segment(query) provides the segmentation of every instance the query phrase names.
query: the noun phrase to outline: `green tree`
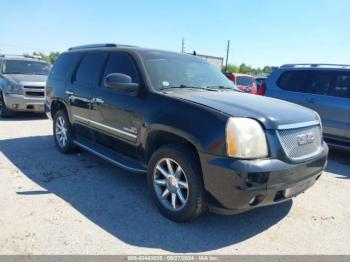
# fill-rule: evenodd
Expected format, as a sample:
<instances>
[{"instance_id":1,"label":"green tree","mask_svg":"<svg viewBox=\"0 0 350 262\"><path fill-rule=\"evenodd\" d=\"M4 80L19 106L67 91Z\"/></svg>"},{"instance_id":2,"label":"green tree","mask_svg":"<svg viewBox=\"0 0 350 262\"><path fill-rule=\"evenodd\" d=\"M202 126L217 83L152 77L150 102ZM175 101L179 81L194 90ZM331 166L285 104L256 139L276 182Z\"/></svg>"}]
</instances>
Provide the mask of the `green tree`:
<instances>
[{"instance_id":1,"label":"green tree","mask_svg":"<svg viewBox=\"0 0 350 262\"><path fill-rule=\"evenodd\" d=\"M49 64L53 64L57 59L60 54L59 52L50 52L49 55L45 55L44 53L35 51L31 54L31 56L35 56L39 57L43 60L49 63ZM26 55L30 55L28 54L23 54Z\"/></svg>"},{"instance_id":2,"label":"green tree","mask_svg":"<svg viewBox=\"0 0 350 262\"><path fill-rule=\"evenodd\" d=\"M240 73L254 75L252 76L265 75L270 74L272 71L272 67L270 66L266 66L262 68L258 67L259 68L254 68L244 63L243 63L239 66L238 66L234 64L228 64L226 71L224 66L223 71L223 72L234 73Z\"/></svg>"},{"instance_id":3,"label":"green tree","mask_svg":"<svg viewBox=\"0 0 350 262\"><path fill-rule=\"evenodd\" d=\"M250 66L248 66L244 63L242 63L239 67L239 72L245 74L252 74L253 72L253 68Z\"/></svg>"},{"instance_id":4,"label":"green tree","mask_svg":"<svg viewBox=\"0 0 350 262\"><path fill-rule=\"evenodd\" d=\"M50 52L49 56L50 60L50 63L52 64L56 63L55 62L58 58L60 54L60 52Z\"/></svg>"},{"instance_id":5,"label":"green tree","mask_svg":"<svg viewBox=\"0 0 350 262\"><path fill-rule=\"evenodd\" d=\"M272 71L272 67L270 66L265 66L262 71L264 72L262 73L270 74Z\"/></svg>"},{"instance_id":6,"label":"green tree","mask_svg":"<svg viewBox=\"0 0 350 262\"><path fill-rule=\"evenodd\" d=\"M239 73L239 67L233 64L228 64L226 69L226 71L224 67L224 71L225 71L229 73Z\"/></svg>"}]
</instances>

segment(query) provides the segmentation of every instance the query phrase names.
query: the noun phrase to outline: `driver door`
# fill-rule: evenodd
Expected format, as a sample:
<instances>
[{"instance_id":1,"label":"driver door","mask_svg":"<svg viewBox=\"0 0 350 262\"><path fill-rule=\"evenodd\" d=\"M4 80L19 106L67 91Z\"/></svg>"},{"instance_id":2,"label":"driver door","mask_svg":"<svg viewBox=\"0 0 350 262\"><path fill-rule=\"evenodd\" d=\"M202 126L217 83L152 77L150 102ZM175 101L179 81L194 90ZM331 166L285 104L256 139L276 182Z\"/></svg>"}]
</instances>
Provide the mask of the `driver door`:
<instances>
[{"instance_id":1,"label":"driver door","mask_svg":"<svg viewBox=\"0 0 350 262\"><path fill-rule=\"evenodd\" d=\"M132 82L137 83L142 87L140 75L132 58L128 53L116 51L109 53L106 65L103 74L101 75L99 87L93 90L93 101L91 109L91 125L94 130L94 139L103 145L130 157L137 157L136 150L138 139L145 117L145 99L141 96L132 96L128 93L107 88L103 85L103 81L106 76L112 73L120 73L128 75L132 78Z\"/></svg>"}]
</instances>

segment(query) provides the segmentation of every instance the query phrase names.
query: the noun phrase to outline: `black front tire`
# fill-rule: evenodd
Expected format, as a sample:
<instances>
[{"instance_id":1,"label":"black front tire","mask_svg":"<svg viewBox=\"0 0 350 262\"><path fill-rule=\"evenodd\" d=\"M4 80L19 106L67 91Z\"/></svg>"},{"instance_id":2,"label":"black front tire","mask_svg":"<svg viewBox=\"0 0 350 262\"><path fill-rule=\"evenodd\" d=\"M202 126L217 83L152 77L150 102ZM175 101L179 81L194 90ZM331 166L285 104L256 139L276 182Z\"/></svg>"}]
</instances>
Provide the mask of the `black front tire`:
<instances>
[{"instance_id":1,"label":"black front tire","mask_svg":"<svg viewBox=\"0 0 350 262\"><path fill-rule=\"evenodd\" d=\"M62 110L60 110L54 115L53 128L54 138L55 144L58 150L64 154L73 152L77 149L74 143L74 135L73 130L68 118L66 111ZM60 133L61 135L62 127L65 131L65 140L59 138L61 138ZM64 143L62 142L65 141Z\"/></svg>"},{"instance_id":2,"label":"black front tire","mask_svg":"<svg viewBox=\"0 0 350 262\"><path fill-rule=\"evenodd\" d=\"M0 117L5 118L11 117L13 115L13 111L9 110L6 105L3 97L3 95L0 91Z\"/></svg>"},{"instance_id":3,"label":"black front tire","mask_svg":"<svg viewBox=\"0 0 350 262\"><path fill-rule=\"evenodd\" d=\"M148 186L155 204L163 215L169 219L178 222L185 222L193 220L202 214L207 209L205 189L204 188L201 169L198 157L195 151L189 146L181 144L173 144L164 146L157 150L152 156L149 162L148 169ZM163 159L170 159L179 164L186 175L188 184L188 190L187 201L181 209L177 210L171 210L164 205L164 200L161 200L155 186L155 175L157 164Z\"/></svg>"}]
</instances>

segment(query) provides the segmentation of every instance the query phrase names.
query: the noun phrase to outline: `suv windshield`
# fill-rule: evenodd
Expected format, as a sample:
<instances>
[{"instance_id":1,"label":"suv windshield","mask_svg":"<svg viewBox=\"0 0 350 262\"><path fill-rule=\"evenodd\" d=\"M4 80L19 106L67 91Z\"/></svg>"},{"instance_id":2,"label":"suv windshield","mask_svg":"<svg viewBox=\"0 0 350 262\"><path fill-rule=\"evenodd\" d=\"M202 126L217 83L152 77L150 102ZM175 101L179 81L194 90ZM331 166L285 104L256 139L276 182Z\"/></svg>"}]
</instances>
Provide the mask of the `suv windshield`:
<instances>
[{"instance_id":1,"label":"suv windshield","mask_svg":"<svg viewBox=\"0 0 350 262\"><path fill-rule=\"evenodd\" d=\"M254 82L254 79L252 77L244 76L238 76L236 82L237 85L242 86L253 86Z\"/></svg>"},{"instance_id":2,"label":"suv windshield","mask_svg":"<svg viewBox=\"0 0 350 262\"><path fill-rule=\"evenodd\" d=\"M174 88L196 88L200 89L207 88L213 89L214 88L229 89L236 90L235 85L230 81L219 71L205 61L197 57L188 55L158 52L151 52L153 53L142 54L146 69L151 79L153 86L158 90Z\"/></svg>"},{"instance_id":3,"label":"suv windshield","mask_svg":"<svg viewBox=\"0 0 350 262\"><path fill-rule=\"evenodd\" d=\"M50 70L50 66L48 63L42 62L33 61L17 60L6 60L8 61L4 61L2 72L4 74L21 74L42 75L48 75Z\"/></svg>"}]
</instances>

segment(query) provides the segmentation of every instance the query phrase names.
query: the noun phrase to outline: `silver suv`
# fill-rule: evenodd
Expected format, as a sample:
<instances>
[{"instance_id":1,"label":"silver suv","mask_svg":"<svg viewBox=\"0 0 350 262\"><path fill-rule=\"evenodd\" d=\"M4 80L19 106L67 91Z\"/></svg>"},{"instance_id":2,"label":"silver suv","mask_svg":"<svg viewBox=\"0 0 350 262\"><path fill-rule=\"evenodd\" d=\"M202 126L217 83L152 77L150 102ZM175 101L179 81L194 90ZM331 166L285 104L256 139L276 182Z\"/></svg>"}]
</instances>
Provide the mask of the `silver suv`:
<instances>
[{"instance_id":1,"label":"silver suv","mask_svg":"<svg viewBox=\"0 0 350 262\"><path fill-rule=\"evenodd\" d=\"M291 64L282 66L274 71L268 78L265 83L265 95L296 103L310 108L316 111L320 116L322 120L324 137L330 145L349 148L350 146L350 65L316 64Z\"/></svg>"},{"instance_id":2,"label":"silver suv","mask_svg":"<svg viewBox=\"0 0 350 262\"><path fill-rule=\"evenodd\" d=\"M44 113L44 89L49 71L50 71L50 65L44 61L34 57L18 56L10 56L0 55L0 117L6 117L11 116L14 112L23 111L27 111L40 113Z\"/></svg>"}]
</instances>

